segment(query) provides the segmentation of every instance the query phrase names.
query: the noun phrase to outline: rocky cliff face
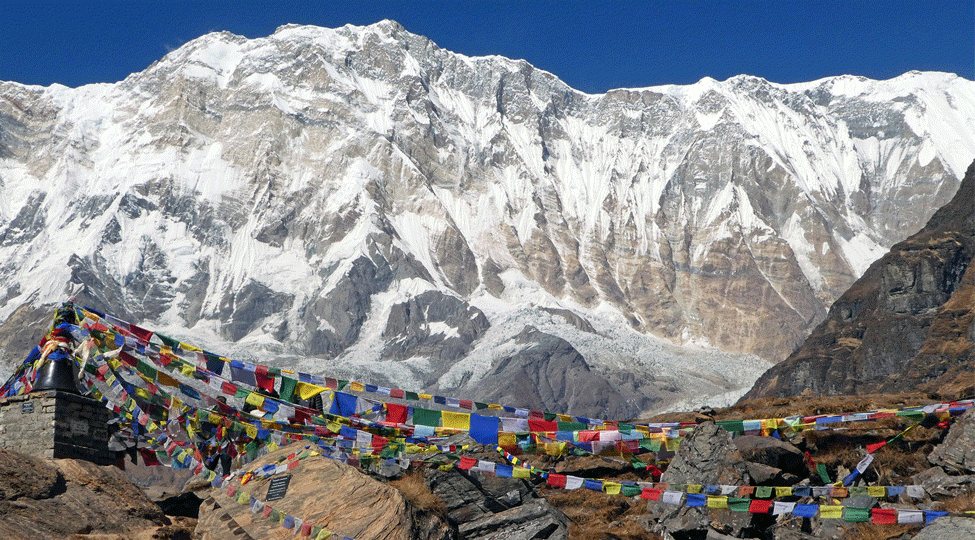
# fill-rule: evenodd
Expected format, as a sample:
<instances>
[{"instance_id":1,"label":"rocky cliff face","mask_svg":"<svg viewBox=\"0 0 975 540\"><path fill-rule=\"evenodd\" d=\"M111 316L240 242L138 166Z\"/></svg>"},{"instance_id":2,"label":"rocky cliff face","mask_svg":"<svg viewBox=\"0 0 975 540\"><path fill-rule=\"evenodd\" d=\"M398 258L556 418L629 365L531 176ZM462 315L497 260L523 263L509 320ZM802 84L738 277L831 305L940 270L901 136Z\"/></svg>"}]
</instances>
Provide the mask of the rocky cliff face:
<instances>
[{"instance_id":1,"label":"rocky cliff face","mask_svg":"<svg viewBox=\"0 0 975 540\"><path fill-rule=\"evenodd\" d=\"M520 60L463 57L386 21L368 27L318 28L286 25L267 38L250 40L224 32L200 37L124 81L73 89L0 83L0 294L0 338L11 358L23 357L16 340L33 311L77 293L82 302L236 357L253 356L317 372L345 370L367 380L414 388L473 389L510 348L527 324L566 340L605 378L645 373L670 382L673 398L729 393L748 385L768 364L787 355L826 314L826 309L888 246L920 226L949 199L975 149L975 84L952 75L913 72L887 82L845 77L783 86L752 77L586 95ZM634 414L653 393L649 388L626 397Z\"/></svg>"},{"instance_id":2,"label":"rocky cliff face","mask_svg":"<svg viewBox=\"0 0 975 540\"><path fill-rule=\"evenodd\" d=\"M826 319L790 357L764 374L745 398L802 394L837 394L875 393L919 388L946 394L971 394L975 389L972 352L975 345L975 271L972 264L975 253L975 167L973 163L952 200L936 212L923 229L906 240L893 246L890 252L872 265L862 278L833 304Z\"/></svg>"}]
</instances>

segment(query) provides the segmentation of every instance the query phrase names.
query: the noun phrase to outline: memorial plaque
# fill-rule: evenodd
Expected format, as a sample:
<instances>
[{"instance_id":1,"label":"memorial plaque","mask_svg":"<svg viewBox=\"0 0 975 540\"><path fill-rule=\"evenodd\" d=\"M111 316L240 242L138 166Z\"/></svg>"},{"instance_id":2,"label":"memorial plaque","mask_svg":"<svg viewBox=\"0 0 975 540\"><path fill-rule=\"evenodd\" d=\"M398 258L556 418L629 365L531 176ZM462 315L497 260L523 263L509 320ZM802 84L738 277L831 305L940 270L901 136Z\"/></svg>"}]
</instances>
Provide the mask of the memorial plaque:
<instances>
[{"instance_id":1,"label":"memorial plaque","mask_svg":"<svg viewBox=\"0 0 975 540\"><path fill-rule=\"evenodd\" d=\"M268 502L282 499L286 494L290 481L291 475L286 475L280 477L274 478L270 481L265 499Z\"/></svg>"},{"instance_id":2,"label":"memorial plaque","mask_svg":"<svg viewBox=\"0 0 975 540\"><path fill-rule=\"evenodd\" d=\"M34 412L34 402L32 401L26 401L22 403L22 414L30 414Z\"/></svg>"}]
</instances>

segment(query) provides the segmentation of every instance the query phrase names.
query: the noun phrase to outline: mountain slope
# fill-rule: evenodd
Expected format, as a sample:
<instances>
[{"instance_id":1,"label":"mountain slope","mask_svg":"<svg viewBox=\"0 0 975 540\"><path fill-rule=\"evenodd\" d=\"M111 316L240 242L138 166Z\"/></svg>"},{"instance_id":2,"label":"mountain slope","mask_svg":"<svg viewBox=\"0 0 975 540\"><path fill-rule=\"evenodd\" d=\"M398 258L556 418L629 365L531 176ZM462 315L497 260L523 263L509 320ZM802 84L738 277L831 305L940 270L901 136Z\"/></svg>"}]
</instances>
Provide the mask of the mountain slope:
<instances>
[{"instance_id":1,"label":"mountain slope","mask_svg":"<svg viewBox=\"0 0 975 540\"><path fill-rule=\"evenodd\" d=\"M626 392L628 411L651 410L678 399L739 392L773 361L789 353L826 314L826 309L889 245L918 227L955 192L965 165L975 154L975 84L953 75L913 72L887 82L844 77L784 86L751 77L587 95L522 61L458 56L388 20L368 27L321 28L286 25L267 38L249 40L226 32L202 36L121 82L72 89L0 83L0 274L7 285L0 297L1 338L14 358L23 320L73 292L97 307L236 356L254 355L317 372L345 372L410 388L474 389L496 362L531 346L517 338L528 325L571 344L597 375Z\"/></svg>"},{"instance_id":2,"label":"mountain slope","mask_svg":"<svg viewBox=\"0 0 975 540\"><path fill-rule=\"evenodd\" d=\"M892 247L890 252L875 263L831 308L828 317L787 360L775 366L762 376L744 398L806 394L819 395L872 393L917 389L945 394L954 393L969 395L975 391L972 351L975 346L975 240L975 166L973 162L952 201L937 211L921 231Z\"/></svg>"}]
</instances>

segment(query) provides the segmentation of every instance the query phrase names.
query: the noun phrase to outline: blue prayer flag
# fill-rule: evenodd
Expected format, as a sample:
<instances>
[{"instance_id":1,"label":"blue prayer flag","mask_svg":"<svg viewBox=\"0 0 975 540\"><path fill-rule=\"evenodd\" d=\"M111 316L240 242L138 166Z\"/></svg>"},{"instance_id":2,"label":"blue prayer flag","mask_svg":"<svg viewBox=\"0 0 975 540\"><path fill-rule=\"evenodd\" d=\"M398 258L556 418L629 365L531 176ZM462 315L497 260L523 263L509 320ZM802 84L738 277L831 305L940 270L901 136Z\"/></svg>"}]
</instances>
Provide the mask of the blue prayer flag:
<instances>
[{"instance_id":1,"label":"blue prayer flag","mask_svg":"<svg viewBox=\"0 0 975 540\"><path fill-rule=\"evenodd\" d=\"M470 427L469 432L471 437L480 444L486 444L497 445L498 441L499 419L495 417L488 417L475 414L470 414Z\"/></svg>"}]
</instances>

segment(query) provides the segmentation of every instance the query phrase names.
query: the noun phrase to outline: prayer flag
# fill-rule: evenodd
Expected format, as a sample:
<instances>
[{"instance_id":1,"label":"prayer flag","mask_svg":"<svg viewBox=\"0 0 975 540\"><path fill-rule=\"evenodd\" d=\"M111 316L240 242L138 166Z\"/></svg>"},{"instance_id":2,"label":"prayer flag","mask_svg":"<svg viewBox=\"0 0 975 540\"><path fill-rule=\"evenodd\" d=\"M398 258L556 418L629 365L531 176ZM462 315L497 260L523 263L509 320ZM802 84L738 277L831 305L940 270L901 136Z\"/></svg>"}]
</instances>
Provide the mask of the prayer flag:
<instances>
[{"instance_id":1,"label":"prayer flag","mask_svg":"<svg viewBox=\"0 0 975 540\"><path fill-rule=\"evenodd\" d=\"M357 413L358 397L354 395L336 391L334 394L334 398L329 412L332 414L345 417L351 417ZM301 385L308 384L299 382L299 392L301 395ZM320 387L315 386L323 391L327 389ZM302 399L307 399L302 395Z\"/></svg>"},{"instance_id":2,"label":"prayer flag","mask_svg":"<svg viewBox=\"0 0 975 540\"><path fill-rule=\"evenodd\" d=\"M698 507L705 506L707 502L707 496L703 494L688 493L687 495L686 506L691 507Z\"/></svg>"},{"instance_id":3,"label":"prayer flag","mask_svg":"<svg viewBox=\"0 0 975 540\"><path fill-rule=\"evenodd\" d=\"M869 510L871 521L876 524L894 524L898 522L897 513L897 509L874 508Z\"/></svg>"},{"instance_id":4,"label":"prayer flag","mask_svg":"<svg viewBox=\"0 0 975 540\"><path fill-rule=\"evenodd\" d=\"M749 508L749 512L752 513L761 514L768 513L772 505L772 501L756 499L751 501Z\"/></svg>"},{"instance_id":5,"label":"prayer flag","mask_svg":"<svg viewBox=\"0 0 975 540\"><path fill-rule=\"evenodd\" d=\"M461 430L465 431L469 431L471 422L471 413L463 413L446 411L442 411L441 414L443 425L443 427Z\"/></svg>"},{"instance_id":6,"label":"prayer flag","mask_svg":"<svg viewBox=\"0 0 975 540\"><path fill-rule=\"evenodd\" d=\"M495 417L488 417L475 414L470 414L470 435L477 443L496 445L498 442L498 435L499 419Z\"/></svg>"}]
</instances>

